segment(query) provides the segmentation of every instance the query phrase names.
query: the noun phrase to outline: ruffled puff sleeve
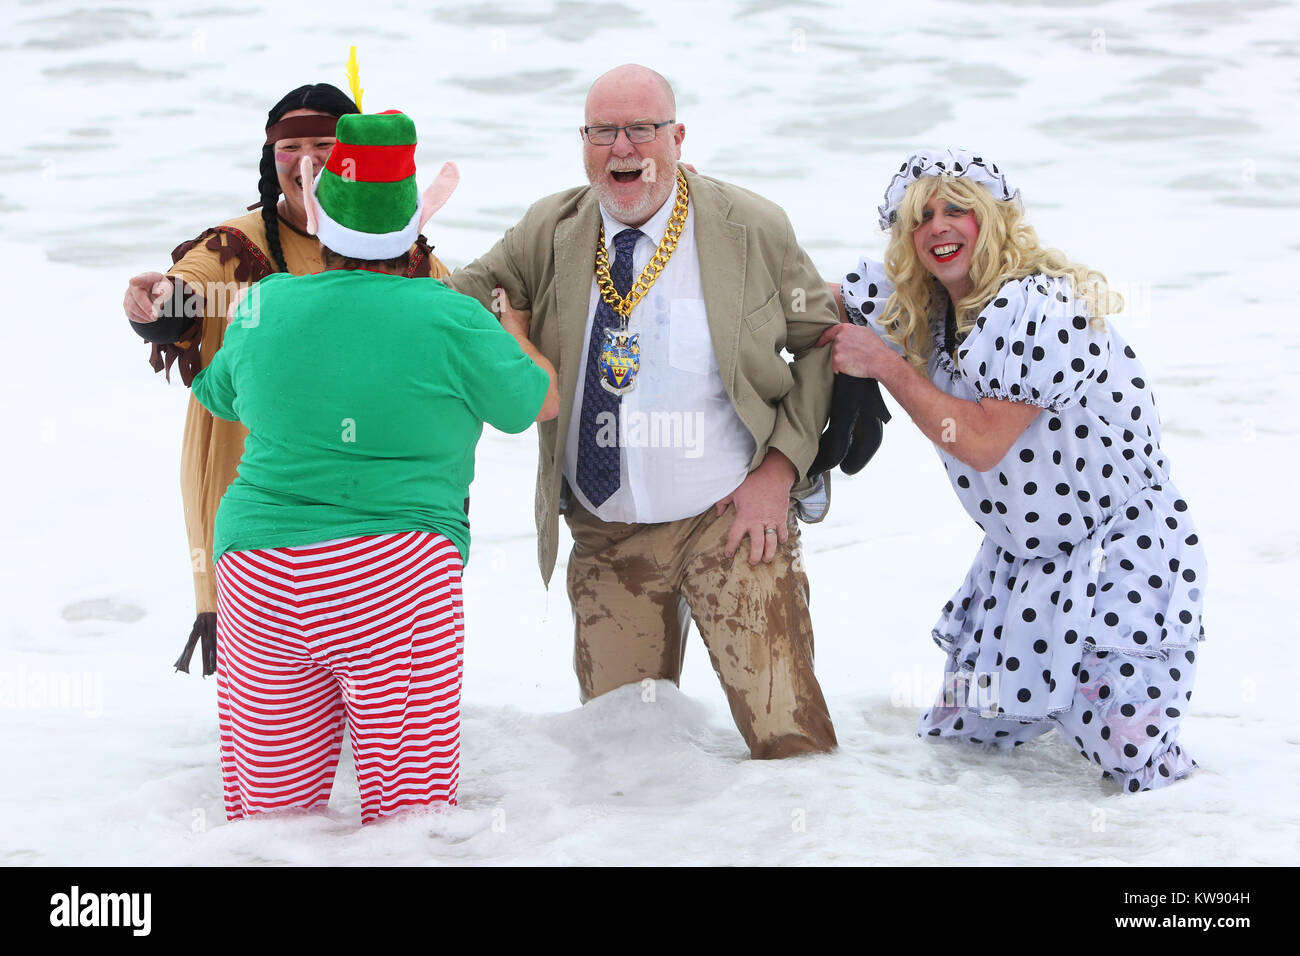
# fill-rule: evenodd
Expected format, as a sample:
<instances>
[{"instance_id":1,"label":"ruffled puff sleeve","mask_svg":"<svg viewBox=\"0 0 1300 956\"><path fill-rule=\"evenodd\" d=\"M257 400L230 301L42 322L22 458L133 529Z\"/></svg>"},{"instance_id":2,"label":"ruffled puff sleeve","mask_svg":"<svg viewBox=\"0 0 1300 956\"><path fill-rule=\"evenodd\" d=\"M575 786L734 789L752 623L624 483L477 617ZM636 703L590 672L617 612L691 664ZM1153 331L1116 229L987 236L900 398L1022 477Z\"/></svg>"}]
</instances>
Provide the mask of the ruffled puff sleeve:
<instances>
[{"instance_id":1,"label":"ruffled puff sleeve","mask_svg":"<svg viewBox=\"0 0 1300 956\"><path fill-rule=\"evenodd\" d=\"M979 397L1028 403L1057 413L1076 402L1109 364L1111 349L1107 329L1094 327L1086 301L1075 297L1071 278L1037 274L1005 284L979 315L976 326L957 351L961 376Z\"/></svg>"},{"instance_id":2,"label":"ruffled puff sleeve","mask_svg":"<svg viewBox=\"0 0 1300 956\"><path fill-rule=\"evenodd\" d=\"M892 349L898 354L905 357L903 348L889 338L885 329L880 323L885 311L886 303L895 290L891 282L886 278L883 263L863 258L855 270L847 274L841 284L841 295L848 318L854 324L871 328Z\"/></svg>"}]
</instances>

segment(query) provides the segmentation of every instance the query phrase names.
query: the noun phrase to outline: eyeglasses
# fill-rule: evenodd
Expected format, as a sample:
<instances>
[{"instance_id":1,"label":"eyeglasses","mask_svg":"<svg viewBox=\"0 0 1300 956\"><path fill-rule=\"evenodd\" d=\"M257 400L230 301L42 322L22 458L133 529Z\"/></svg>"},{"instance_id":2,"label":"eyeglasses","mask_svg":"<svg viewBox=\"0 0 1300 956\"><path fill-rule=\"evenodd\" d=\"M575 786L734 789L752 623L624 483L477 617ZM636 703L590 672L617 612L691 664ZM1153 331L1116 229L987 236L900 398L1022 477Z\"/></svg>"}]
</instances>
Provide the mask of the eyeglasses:
<instances>
[{"instance_id":1,"label":"eyeglasses","mask_svg":"<svg viewBox=\"0 0 1300 956\"><path fill-rule=\"evenodd\" d=\"M591 145L606 146L614 144L620 130L625 132L629 142L635 144L647 143L655 139L659 128L675 124L675 119L657 123L644 123L625 126L584 126L581 131Z\"/></svg>"}]
</instances>

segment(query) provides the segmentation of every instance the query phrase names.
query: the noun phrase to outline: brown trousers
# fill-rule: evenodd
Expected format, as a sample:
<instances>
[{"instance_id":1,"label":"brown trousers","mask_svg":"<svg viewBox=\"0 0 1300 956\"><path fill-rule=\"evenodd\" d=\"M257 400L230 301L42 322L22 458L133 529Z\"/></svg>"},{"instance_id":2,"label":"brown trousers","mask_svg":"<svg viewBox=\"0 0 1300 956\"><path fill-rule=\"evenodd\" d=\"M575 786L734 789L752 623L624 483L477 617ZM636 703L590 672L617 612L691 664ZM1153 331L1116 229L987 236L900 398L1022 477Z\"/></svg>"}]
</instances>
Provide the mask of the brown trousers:
<instances>
[{"instance_id":1,"label":"brown trousers","mask_svg":"<svg viewBox=\"0 0 1300 956\"><path fill-rule=\"evenodd\" d=\"M695 517L658 524L629 524L601 521L573 502L566 517L574 542L568 566L568 591L575 618L575 666L583 703L619 686L652 678L679 682L690 621L694 619L728 699L732 715L754 758L774 758L829 751L838 743L815 673L807 578L802 568L799 533L793 511L788 516L790 534L771 564L748 565L749 543L745 538L732 560L725 557L724 548L734 509L717 518L713 508Z\"/></svg>"}]
</instances>

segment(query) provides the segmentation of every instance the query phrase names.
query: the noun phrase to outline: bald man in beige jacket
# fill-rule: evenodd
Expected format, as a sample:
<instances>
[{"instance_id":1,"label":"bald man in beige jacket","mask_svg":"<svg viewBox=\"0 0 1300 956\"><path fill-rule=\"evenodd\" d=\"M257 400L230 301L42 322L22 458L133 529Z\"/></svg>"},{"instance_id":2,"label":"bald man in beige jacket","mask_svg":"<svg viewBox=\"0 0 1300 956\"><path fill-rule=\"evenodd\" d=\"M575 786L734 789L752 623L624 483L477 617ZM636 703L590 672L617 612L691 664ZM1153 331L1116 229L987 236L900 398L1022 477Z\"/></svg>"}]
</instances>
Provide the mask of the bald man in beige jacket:
<instances>
[{"instance_id":1,"label":"bald man in beige jacket","mask_svg":"<svg viewBox=\"0 0 1300 956\"><path fill-rule=\"evenodd\" d=\"M813 636L795 511L820 519L827 502L824 485L807 478L829 410L832 378L829 350L814 347L823 330L837 321L832 299L779 207L746 190L683 170L684 194L677 173L685 127L676 122L673 90L661 76L641 66L623 66L603 76L590 89L582 132L589 185L542 198L488 253L444 281L490 306L499 284L515 308L532 311L529 337L558 370L561 405L558 420L540 424L535 512L541 574L548 583L557 560L558 514L564 511L574 542L566 582L575 617L575 666L583 702L627 683L680 678L689 623L695 619L740 731L756 759L831 751L836 737L813 667ZM592 444L592 407L612 401L592 385L614 392L630 375ZM604 472L591 461L612 441L619 446ZM605 291L597 281L601 230L606 248ZM615 305L638 301L620 327ZM620 276L640 276L640 285L615 291Z\"/></svg>"}]
</instances>

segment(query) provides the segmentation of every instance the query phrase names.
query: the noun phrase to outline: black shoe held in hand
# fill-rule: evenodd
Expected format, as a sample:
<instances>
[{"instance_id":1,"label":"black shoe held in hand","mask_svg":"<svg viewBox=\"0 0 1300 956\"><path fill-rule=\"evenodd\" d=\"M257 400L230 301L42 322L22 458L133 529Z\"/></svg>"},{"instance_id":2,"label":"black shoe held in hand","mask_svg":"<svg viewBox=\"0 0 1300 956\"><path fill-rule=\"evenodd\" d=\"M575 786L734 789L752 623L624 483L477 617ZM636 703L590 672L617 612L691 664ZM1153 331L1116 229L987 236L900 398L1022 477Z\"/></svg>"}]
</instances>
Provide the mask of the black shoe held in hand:
<instances>
[{"instance_id":1,"label":"black shoe held in hand","mask_svg":"<svg viewBox=\"0 0 1300 956\"><path fill-rule=\"evenodd\" d=\"M879 448L883 437L883 424L890 420L890 414L884 403L876 380L835 373L829 422L821 438L818 453L808 474L814 476L838 466L845 475L854 475L863 468Z\"/></svg>"}]
</instances>

